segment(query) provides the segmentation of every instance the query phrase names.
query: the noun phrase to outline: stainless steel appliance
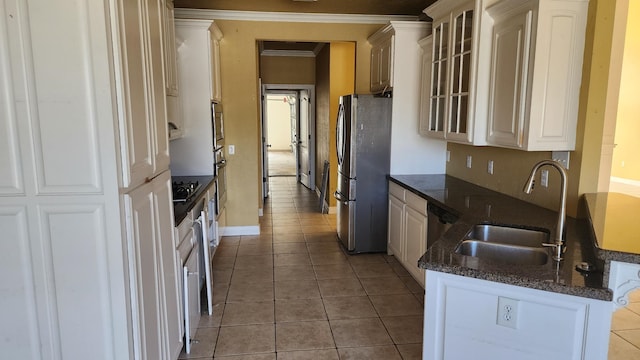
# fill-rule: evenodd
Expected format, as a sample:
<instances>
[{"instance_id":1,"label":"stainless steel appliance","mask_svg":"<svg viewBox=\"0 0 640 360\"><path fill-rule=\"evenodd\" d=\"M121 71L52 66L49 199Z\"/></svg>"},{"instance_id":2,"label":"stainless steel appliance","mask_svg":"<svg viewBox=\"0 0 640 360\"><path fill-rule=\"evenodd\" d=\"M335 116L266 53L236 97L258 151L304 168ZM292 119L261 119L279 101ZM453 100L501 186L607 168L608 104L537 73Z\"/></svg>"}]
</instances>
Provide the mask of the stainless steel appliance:
<instances>
[{"instance_id":1,"label":"stainless steel appliance","mask_svg":"<svg viewBox=\"0 0 640 360\"><path fill-rule=\"evenodd\" d=\"M201 186L198 181L181 181L177 182L175 180L172 184L173 202L187 202L198 190Z\"/></svg>"},{"instance_id":2,"label":"stainless steel appliance","mask_svg":"<svg viewBox=\"0 0 640 360\"><path fill-rule=\"evenodd\" d=\"M211 115L212 121L213 139L214 149L219 147L221 144L221 142L224 138L224 121L223 117L222 104L213 102L211 102Z\"/></svg>"},{"instance_id":3,"label":"stainless steel appliance","mask_svg":"<svg viewBox=\"0 0 640 360\"><path fill-rule=\"evenodd\" d=\"M338 236L348 251L353 253L386 251L388 189L387 178L390 162L390 143L392 99L370 95L348 95L340 97L336 131L337 137L338 179L337 190L334 195L337 200L337 230Z\"/></svg>"},{"instance_id":4,"label":"stainless steel appliance","mask_svg":"<svg viewBox=\"0 0 640 360\"><path fill-rule=\"evenodd\" d=\"M431 247L435 241L437 241L457 220L456 216L437 206L432 203L427 203L427 219L428 223L427 230L427 249Z\"/></svg>"},{"instance_id":5,"label":"stainless steel appliance","mask_svg":"<svg viewBox=\"0 0 640 360\"><path fill-rule=\"evenodd\" d=\"M226 160L224 157L224 148L220 147L214 151L214 155L215 161L214 165L215 185L215 196L216 200L215 207L215 212L216 216L219 216L224 208L227 198L226 173Z\"/></svg>"}]
</instances>

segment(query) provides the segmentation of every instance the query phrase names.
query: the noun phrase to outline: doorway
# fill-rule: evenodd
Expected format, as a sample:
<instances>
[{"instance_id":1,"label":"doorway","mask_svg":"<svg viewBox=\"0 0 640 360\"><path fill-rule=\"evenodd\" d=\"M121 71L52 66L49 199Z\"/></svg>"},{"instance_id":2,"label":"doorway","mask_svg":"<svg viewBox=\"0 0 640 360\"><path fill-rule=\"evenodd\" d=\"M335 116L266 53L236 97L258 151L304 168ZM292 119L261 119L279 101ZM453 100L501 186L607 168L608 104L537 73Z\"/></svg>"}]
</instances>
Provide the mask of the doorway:
<instances>
[{"instance_id":1,"label":"doorway","mask_svg":"<svg viewBox=\"0 0 640 360\"><path fill-rule=\"evenodd\" d=\"M640 35L640 4L634 1L616 1L616 26L614 26L608 99L607 108L603 133L603 144L600 168L599 191L619 192L640 198L640 162L636 156L640 151L640 144L637 140L637 135L640 131L640 124L637 120L637 115L640 110L640 104L637 100L636 82L640 74L640 45L637 40Z\"/></svg>"},{"instance_id":2,"label":"doorway","mask_svg":"<svg viewBox=\"0 0 640 360\"><path fill-rule=\"evenodd\" d=\"M263 198L267 198L269 191L268 183L270 177L290 176L295 177L297 182L312 190L315 190L315 144L314 85L274 85L264 84L262 88L262 133L263 144L262 148L263 168Z\"/></svg>"}]
</instances>

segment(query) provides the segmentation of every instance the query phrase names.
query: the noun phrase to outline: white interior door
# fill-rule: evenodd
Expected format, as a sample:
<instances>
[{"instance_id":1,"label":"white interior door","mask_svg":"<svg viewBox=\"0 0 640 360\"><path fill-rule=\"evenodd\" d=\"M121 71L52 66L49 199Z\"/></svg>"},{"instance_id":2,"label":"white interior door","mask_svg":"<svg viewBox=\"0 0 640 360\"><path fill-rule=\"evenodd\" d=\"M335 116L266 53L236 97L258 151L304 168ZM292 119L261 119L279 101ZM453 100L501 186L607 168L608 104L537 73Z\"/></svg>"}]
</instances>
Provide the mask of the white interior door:
<instances>
[{"instance_id":1,"label":"white interior door","mask_svg":"<svg viewBox=\"0 0 640 360\"><path fill-rule=\"evenodd\" d=\"M311 176L310 147L310 106L310 95L308 90L300 90L298 98L299 110L298 137L297 142L298 152L297 150L298 175L301 183L308 188L311 188L310 180Z\"/></svg>"},{"instance_id":2,"label":"white interior door","mask_svg":"<svg viewBox=\"0 0 640 360\"><path fill-rule=\"evenodd\" d=\"M262 159L262 181L263 199L267 199L269 192L269 185L268 176L269 172L268 155L268 127L266 123L265 110L265 106L266 92L264 87L260 84L261 94L261 99L260 114L259 114L261 121L260 123L262 128L262 153L261 151ZM261 82L261 78L259 81Z\"/></svg>"}]
</instances>

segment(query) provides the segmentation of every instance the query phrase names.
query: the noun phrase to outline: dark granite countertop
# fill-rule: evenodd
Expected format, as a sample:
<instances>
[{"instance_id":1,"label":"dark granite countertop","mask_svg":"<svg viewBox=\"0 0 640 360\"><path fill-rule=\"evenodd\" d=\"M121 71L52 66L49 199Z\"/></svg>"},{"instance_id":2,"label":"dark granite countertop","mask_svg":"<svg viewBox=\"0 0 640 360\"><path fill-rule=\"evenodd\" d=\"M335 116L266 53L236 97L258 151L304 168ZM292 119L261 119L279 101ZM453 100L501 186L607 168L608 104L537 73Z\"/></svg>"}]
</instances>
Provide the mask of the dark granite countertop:
<instances>
[{"instance_id":1,"label":"dark granite countertop","mask_svg":"<svg viewBox=\"0 0 640 360\"><path fill-rule=\"evenodd\" d=\"M640 210L640 198L618 193L594 193L584 195L587 211L588 219L593 230L593 236L595 240L596 254L600 259L607 261L616 261L640 264L640 234L637 230L638 226L638 210Z\"/></svg>"},{"instance_id":2,"label":"dark granite countertop","mask_svg":"<svg viewBox=\"0 0 640 360\"><path fill-rule=\"evenodd\" d=\"M201 186L192 197L188 201L184 202L174 202L174 213L175 225L177 226L185 219L188 212L192 210L198 199L201 198L205 191L210 188L213 183L215 179L214 176L172 176L172 182L178 182L182 181L186 182L193 181L198 181Z\"/></svg>"},{"instance_id":3,"label":"dark granite countertop","mask_svg":"<svg viewBox=\"0 0 640 360\"><path fill-rule=\"evenodd\" d=\"M485 223L531 227L548 229L553 235L557 224L557 212L546 209L447 175L391 175L389 179L430 202L456 215L458 219L448 231L428 249L418 262L419 266L426 269L547 291L608 301L612 299L612 292L603 286L603 262L597 259L590 235L590 227L587 220L567 218L566 229L566 239L567 249L564 255L564 260L559 263L551 260L545 265L509 265L454 253L454 249L474 224ZM575 265L585 262L597 265L598 271L585 274L575 270Z\"/></svg>"}]
</instances>

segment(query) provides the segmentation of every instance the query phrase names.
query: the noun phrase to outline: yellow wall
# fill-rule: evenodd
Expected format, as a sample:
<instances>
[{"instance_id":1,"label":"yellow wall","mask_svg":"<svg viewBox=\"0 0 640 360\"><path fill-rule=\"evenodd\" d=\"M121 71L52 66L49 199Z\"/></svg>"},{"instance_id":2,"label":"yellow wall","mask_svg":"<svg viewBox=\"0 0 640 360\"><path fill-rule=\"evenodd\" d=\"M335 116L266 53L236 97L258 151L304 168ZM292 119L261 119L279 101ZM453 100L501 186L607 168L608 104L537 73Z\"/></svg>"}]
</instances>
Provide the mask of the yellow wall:
<instances>
[{"instance_id":1,"label":"yellow wall","mask_svg":"<svg viewBox=\"0 0 640 360\"><path fill-rule=\"evenodd\" d=\"M329 146L330 162L329 173L330 177L328 194L333 194L337 188L337 165L336 140L336 128L339 100L339 96L354 93L355 67L354 59L355 53L355 43L340 42L342 43L331 43L330 48L330 106L329 119L330 141ZM332 195L329 199L329 206L336 206L336 201Z\"/></svg>"},{"instance_id":2,"label":"yellow wall","mask_svg":"<svg viewBox=\"0 0 640 360\"><path fill-rule=\"evenodd\" d=\"M295 57L273 56L260 56L260 74L263 84L315 84L315 57Z\"/></svg>"},{"instance_id":3,"label":"yellow wall","mask_svg":"<svg viewBox=\"0 0 640 360\"><path fill-rule=\"evenodd\" d=\"M258 224L258 210L261 205L260 140L259 109L258 58L256 41L261 40L289 40L322 42L343 41L351 41L356 43L356 92L369 92L369 59L370 45L366 42L366 38L382 26L378 24L353 24L297 23L221 20L216 22L224 36L221 42L222 100L225 112L225 144L236 146L236 154L228 156L227 174L228 180L227 226L254 226Z\"/></svg>"},{"instance_id":4,"label":"yellow wall","mask_svg":"<svg viewBox=\"0 0 640 360\"><path fill-rule=\"evenodd\" d=\"M629 1L628 17L625 40L617 117L615 136L615 141L617 145L614 150L611 175L617 177L636 180L640 180L640 146L638 139L640 132L640 102L638 98L638 82L640 75L640 1Z\"/></svg>"},{"instance_id":5,"label":"yellow wall","mask_svg":"<svg viewBox=\"0 0 640 360\"><path fill-rule=\"evenodd\" d=\"M603 129L612 33L615 9L615 1L607 0L591 0L589 4L589 12L586 33L585 51L578 120L576 150L571 153L568 185L569 187L567 211L570 216L577 216L579 194L597 191L599 168ZM552 157L550 152L528 152L506 149L468 146L449 143L448 148L451 153L451 160L447 165L447 173L463 179L556 211L559 203L559 177L554 169L550 169L550 188L544 188L538 185L531 195L523 194L522 187L536 161ZM487 160L494 160L494 176L487 173ZM472 170L466 169L466 155L471 155L473 159Z\"/></svg>"},{"instance_id":6,"label":"yellow wall","mask_svg":"<svg viewBox=\"0 0 640 360\"><path fill-rule=\"evenodd\" d=\"M323 175L324 161L329 159L331 150L330 147L330 91L329 87L330 69L330 46L324 46L316 57L316 100L316 122L315 126L316 146L316 156L315 160L316 170L315 172L317 188L321 190L323 185L322 181ZM328 188L325 194L325 200L328 202L330 198Z\"/></svg>"}]
</instances>

